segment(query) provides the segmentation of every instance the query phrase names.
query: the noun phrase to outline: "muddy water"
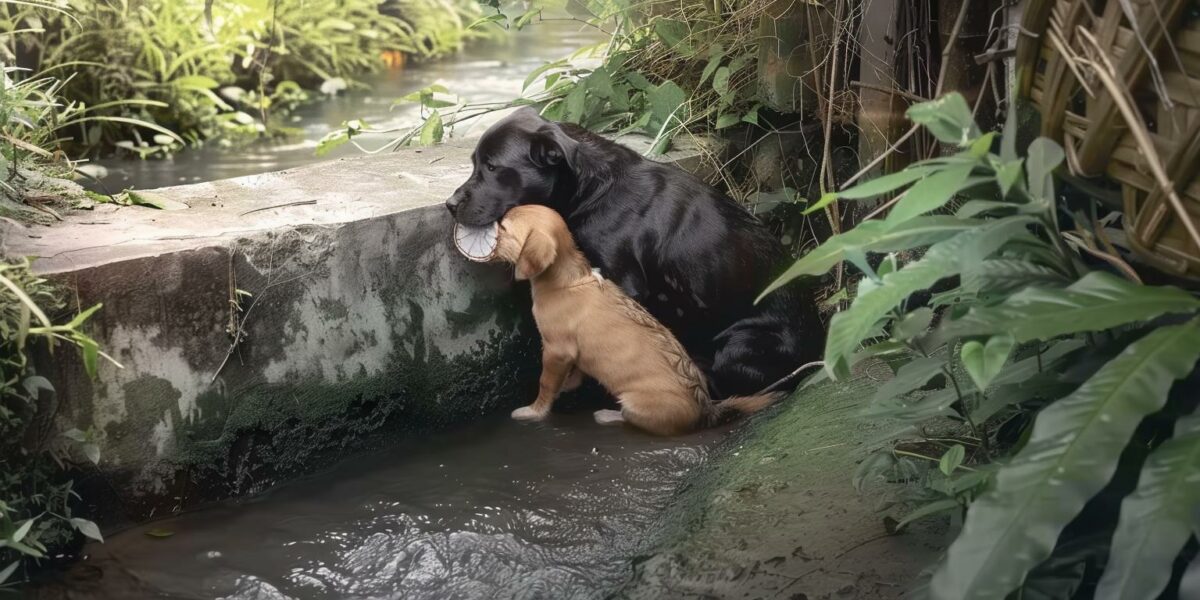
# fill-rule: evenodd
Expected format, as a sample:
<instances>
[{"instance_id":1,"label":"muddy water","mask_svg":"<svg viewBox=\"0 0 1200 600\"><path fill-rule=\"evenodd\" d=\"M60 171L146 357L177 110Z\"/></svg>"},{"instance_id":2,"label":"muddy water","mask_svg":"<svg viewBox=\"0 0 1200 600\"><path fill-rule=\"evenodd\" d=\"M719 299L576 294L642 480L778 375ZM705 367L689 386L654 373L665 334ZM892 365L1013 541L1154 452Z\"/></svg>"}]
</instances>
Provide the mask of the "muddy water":
<instances>
[{"instance_id":1,"label":"muddy water","mask_svg":"<svg viewBox=\"0 0 1200 600\"><path fill-rule=\"evenodd\" d=\"M588 414L555 415L548 423L532 425L499 418L348 461L325 473L290 484L252 501L228 504L166 520L111 536L107 543L88 546L86 559L43 597L114 598L430 598L600 598L630 576L632 561L687 472L704 462L709 448L723 433L711 431L676 439L654 438L628 429L595 425Z\"/></svg>"}]
</instances>

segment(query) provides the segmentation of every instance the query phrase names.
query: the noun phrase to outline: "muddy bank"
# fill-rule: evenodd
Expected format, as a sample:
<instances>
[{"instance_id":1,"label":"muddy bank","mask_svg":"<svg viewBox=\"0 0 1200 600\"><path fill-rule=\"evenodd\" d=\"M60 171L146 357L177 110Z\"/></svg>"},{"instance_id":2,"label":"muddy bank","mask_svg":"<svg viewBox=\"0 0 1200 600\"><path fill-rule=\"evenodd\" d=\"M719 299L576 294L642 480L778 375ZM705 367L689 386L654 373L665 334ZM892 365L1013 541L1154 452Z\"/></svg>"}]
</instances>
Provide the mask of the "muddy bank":
<instances>
[{"instance_id":1,"label":"muddy bank","mask_svg":"<svg viewBox=\"0 0 1200 600\"><path fill-rule=\"evenodd\" d=\"M631 566L633 577L615 595L621 598L788 598L792 599L847 598L882 599L903 597L925 567L933 562L947 541L944 526L935 520L915 524L899 536L887 536L882 513L874 509L880 495L857 493L851 483L853 473L874 440L880 439L890 424L864 421L856 415L879 383L865 373L853 382L820 384L801 391L770 413L761 415L714 451L715 460L693 474L670 508L656 541ZM888 370L881 365L870 371L877 377Z\"/></svg>"}]
</instances>

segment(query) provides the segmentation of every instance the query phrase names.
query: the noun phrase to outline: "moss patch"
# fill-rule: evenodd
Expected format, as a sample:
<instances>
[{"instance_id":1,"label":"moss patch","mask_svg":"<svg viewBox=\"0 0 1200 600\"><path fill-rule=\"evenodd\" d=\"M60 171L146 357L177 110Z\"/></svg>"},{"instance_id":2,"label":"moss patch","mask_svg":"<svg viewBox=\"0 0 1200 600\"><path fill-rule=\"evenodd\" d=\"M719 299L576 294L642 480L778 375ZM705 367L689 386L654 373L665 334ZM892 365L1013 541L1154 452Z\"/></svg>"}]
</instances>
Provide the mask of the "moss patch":
<instances>
[{"instance_id":1,"label":"moss patch","mask_svg":"<svg viewBox=\"0 0 1200 600\"><path fill-rule=\"evenodd\" d=\"M877 384L866 377L849 382L824 384L801 390L775 409L746 424L717 451L717 458L690 480L664 518L662 528L646 554L636 562L630 580L616 597L652 598L682 595L704 597L824 597L828 595L880 598L900 597L923 567L937 556L941 542L937 527L911 530L902 536L886 536L881 514L872 509L873 497L858 496L850 483L854 470L887 423L865 421L856 415Z\"/></svg>"}]
</instances>

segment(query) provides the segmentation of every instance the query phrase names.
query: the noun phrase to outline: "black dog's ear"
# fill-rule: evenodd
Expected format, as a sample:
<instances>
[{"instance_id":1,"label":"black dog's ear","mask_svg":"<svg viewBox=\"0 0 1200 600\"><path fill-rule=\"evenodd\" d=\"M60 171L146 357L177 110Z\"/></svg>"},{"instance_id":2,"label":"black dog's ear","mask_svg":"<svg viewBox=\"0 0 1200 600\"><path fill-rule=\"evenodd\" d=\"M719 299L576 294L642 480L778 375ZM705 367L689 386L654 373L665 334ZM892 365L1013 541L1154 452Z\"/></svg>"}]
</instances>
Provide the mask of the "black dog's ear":
<instances>
[{"instance_id":1,"label":"black dog's ear","mask_svg":"<svg viewBox=\"0 0 1200 600\"><path fill-rule=\"evenodd\" d=\"M553 167L563 165L573 169L575 165L578 142L566 134L557 123L547 122L534 132L531 141L529 157L534 164L540 167Z\"/></svg>"}]
</instances>

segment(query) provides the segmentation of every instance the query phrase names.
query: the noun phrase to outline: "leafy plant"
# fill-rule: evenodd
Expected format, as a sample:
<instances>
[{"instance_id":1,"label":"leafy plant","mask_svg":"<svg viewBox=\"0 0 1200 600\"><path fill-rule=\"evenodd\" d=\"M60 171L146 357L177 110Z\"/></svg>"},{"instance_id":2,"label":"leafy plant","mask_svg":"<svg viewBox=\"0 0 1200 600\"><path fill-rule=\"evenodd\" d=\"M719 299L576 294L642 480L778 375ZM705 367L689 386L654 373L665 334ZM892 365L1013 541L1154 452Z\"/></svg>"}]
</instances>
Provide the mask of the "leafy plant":
<instances>
[{"instance_id":1,"label":"leafy plant","mask_svg":"<svg viewBox=\"0 0 1200 600\"><path fill-rule=\"evenodd\" d=\"M1 2L0 27L10 60L22 55L30 70L62 78L59 94L93 114L69 125L74 148L92 152L116 147L142 157L172 153L185 145L215 138L231 144L289 132L284 116L312 97L358 85L356 79L384 68L383 55L399 53L429 58L455 50L471 35L462 21L479 12L475 4L462 0L302 0L71 0L63 7L41 2ZM419 33L414 22L428 28Z\"/></svg>"},{"instance_id":2,"label":"leafy plant","mask_svg":"<svg viewBox=\"0 0 1200 600\"><path fill-rule=\"evenodd\" d=\"M44 343L51 352L59 341L75 346L81 351L85 370L94 377L101 357L121 366L100 350L98 344L82 330L86 321L100 309L100 304L81 312L65 324L54 324L45 311L62 309L54 289L30 271L28 260L17 263L0 263L0 589L13 583L24 559L42 559L54 547L60 548L71 541L77 532L89 538L103 541L98 526L72 513L73 500L78 499L71 480L64 477L60 467L78 455L94 464L101 459L95 433L73 429L62 434L62 439L47 439L44 425L52 416L39 411L39 401L54 393L53 385L45 378L35 373L28 359L29 347Z\"/></svg>"},{"instance_id":3,"label":"leafy plant","mask_svg":"<svg viewBox=\"0 0 1200 600\"><path fill-rule=\"evenodd\" d=\"M547 63L532 71L524 82L522 96L507 103L457 104L455 109L437 113L446 130L491 111L530 104L538 106L545 117L616 135L637 132L653 138L649 153L662 154L678 136L707 131L724 131L736 125L773 130L759 115L772 105L756 79L762 22L773 20L768 2L745 0L723 4L696 1L646 4L590 0L566 6L570 16L560 17L561 7L554 2L527 2L514 17L502 11L499 0L483 2L496 11L469 24L472 29L521 29L545 20L573 20L612 36L608 43L581 49L570 57ZM772 181L770 186L787 188L786 202L773 201L772 206L793 202L807 183ZM419 139L423 123L399 136L390 146L402 146ZM738 199L757 197L759 189L730 189ZM599 59L580 64L577 58Z\"/></svg>"},{"instance_id":4,"label":"leafy plant","mask_svg":"<svg viewBox=\"0 0 1200 600\"><path fill-rule=\"evenodd\" d=\"M1051 560L1078 565L1067 579L1055 568L1060 591L1094 587L1099 598L1155 597L1167 586L1174 561L1200 523L1196 510L1200 468L1195 403L1170 393L1174 383L1191 375L1200 356L1200 298L1172 286L1145 286L1119 256L1086 244L1088 239L1106 239L1100 221L1077 213L1073 235L1063 236L1053 174L1065 155L1048 139L1035 139L1024 158L1017 155L1012 117L999 141L994 133L981 134L961 96L952 94L911 108L909 117L958 153L917 163L902 171L826 196L807 210L894 193L888 215L831 238L795 263L764 295L796 277L822 275L844 261L863 274L849 306L832 317L825 353L825 376L844 378L861 361L884 357L897 371L871 402L866 414L905 421L908 432L863 464L855 479L860 486L879 477L920 482L909 499L919 505L900 524L941 512L966 513L962 528L933 575L929 593L939 599L1004 598L1019 590L1033 594L1047 583L1040 578ZM1124 498L1120 514L1105 514L1099 501L1130 448L1150 448L1136 490ZM1076 552L1081 542L1067 527L1088 510L1117 533L1087 539L1088 552ZM1165 442L1138 429L1147 420L1169 420L1179 413L1173 437ZM1085 560L1110 555L1103 577L1086 579ZM1092 267L1082 258L1081 249L1104 259L1105 270ZM882 262L868 257L887 252Z\"/></svg>"}]
</instances>

